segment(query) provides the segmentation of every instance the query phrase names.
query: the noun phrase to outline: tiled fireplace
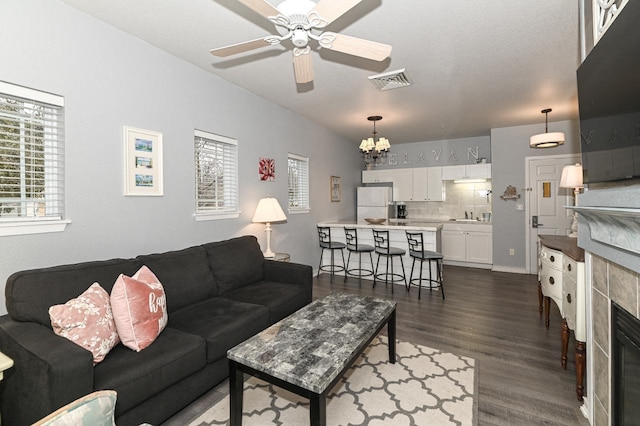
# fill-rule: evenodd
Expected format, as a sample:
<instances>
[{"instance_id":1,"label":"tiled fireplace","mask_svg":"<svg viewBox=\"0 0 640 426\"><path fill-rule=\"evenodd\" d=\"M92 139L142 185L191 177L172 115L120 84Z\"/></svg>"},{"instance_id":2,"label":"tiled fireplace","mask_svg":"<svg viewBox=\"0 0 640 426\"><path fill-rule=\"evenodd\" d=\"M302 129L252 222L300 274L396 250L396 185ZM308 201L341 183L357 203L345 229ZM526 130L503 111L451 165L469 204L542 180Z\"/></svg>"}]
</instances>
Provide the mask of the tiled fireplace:
<instances>
[{"instance_id":1,"label":"tiled fireplace","mask_svg":"<svg viewBox=\"0 0 640 426\"><path fill-rule=\"evenodd\" d=\"M592 425L597 426L607 426L611 424L614 410L612 380L612 301L636 319L640 319L640 251L637 244L640 243L640 184L628 187L591 190L580 196L579 201L580 207L584 209L579 216L579 238L578 243L590 256L591 271L590 288L591 301L587 316L590 323L591 337L587 350L588 367L587 397Z\"/></svg>"}]
</instances>

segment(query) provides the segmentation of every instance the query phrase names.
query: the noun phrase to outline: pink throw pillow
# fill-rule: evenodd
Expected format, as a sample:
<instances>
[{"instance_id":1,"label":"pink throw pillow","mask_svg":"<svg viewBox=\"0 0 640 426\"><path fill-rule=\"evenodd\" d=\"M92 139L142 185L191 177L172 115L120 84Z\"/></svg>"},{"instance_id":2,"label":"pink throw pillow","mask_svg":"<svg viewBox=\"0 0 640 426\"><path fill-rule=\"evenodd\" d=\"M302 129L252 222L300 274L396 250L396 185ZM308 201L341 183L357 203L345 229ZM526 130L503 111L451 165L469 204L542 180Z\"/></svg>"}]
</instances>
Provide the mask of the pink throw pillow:
<instances>
[{"instance_id":1,"label":"pink throw pillow","mask_svg":"<svg viewBox=\"0 0 640 426\"><path fill-rule=\"evenodd\" d=\"M168 317L167 313L165 292L161 283L148 267L142 266L132 278L122 274L118 277L111 292L111 304L116 326L120 339L124 345L131 349L139 352L149 346L166 326Z\"/></svg>"},{"instance_id":2,"label":"pink throw pillow","mask_svg":"<svg viewBox=\"0 0 640 426\"><path fill-rule=\"evenodd\" d=\"M100 363L113 347L118 344L119 340L110 304L109 294L96 282L78 297L70 300L66 304L50 306L49 313L54 333L66 338L91 352L93 356L94 364Z\"/></svg>"}]
</instances>

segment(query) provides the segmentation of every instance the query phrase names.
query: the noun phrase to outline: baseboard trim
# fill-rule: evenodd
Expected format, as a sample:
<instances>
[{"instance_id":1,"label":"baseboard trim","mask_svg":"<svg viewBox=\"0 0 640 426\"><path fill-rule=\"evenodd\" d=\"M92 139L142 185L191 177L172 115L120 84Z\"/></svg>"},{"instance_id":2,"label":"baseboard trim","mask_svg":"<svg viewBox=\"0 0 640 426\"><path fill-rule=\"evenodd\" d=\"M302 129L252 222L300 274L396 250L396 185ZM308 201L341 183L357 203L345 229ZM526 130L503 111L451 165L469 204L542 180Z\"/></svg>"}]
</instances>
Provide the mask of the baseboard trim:
<instances>
[{"instance_id":1,"label":"baseboard trim","mask_svg":"<svg viewBox=\"0 0 640 426\"><path fill-rule=\"evenodd\" d=\"M493 265L492 271L497 272L517 273L518 274L528 274L526 270L526 268L516 267L501 266L497 265Z\"/></svg>"}]
</instances>

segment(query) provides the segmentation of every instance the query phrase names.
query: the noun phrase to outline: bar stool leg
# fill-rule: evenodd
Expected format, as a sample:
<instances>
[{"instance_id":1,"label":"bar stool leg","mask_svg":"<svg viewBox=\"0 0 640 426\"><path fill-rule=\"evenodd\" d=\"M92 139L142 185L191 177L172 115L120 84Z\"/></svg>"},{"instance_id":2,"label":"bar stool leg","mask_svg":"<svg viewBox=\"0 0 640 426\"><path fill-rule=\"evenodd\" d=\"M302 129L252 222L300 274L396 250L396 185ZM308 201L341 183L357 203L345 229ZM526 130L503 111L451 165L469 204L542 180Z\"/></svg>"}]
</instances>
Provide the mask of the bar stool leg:
<instances>
[{"instance_id":1,"label":"bar stool leg","mask_svg":"<svg viewBox=\"0 0 640 426\"><path fill-rule=\"evenodd\" d=\"M392 296L394 293L394 286L395 288L394 282L394 278L393 274L394 270L393 265L393 256L390 256L391 268L391 274L392 281L391 279L392 289ZM387 279L389 277L388 273L387 275Z\"/></svg>"},{"instance_id":2,"label":"bar stool leg","mask_svg":"<svg viewBox=\"0 0 640 426\"><path fill-rule=\"evenodd\" d=\"M438 272L440 285L440 289L442 293L442 297L444 301L445 298L443 282L443 263L441 259L437 260Z\"/></svg>"},{"instance_id":3,"label":"bar stool leg","mask_svg":"<svg viewBox=\"0 0 640 426\"><path fill-rule=\"evenodd\" d=\"M342 259L343 265L342 265L345 276L345 282L346 280L347 274L346 263L345 265L344 254L344 249L340 249L340 251Z\"/></svg>"},{"instance_id":4,"label":"bar stool leg","mask_svg":"<svg viewBox=\"0 0 640 426\"><path fill-rule=\"evenodd\" d=\"M331 249L330 248L331 254L331 272L330 283L334 282L333 281L334 272L335 264L335 250Z\"/></svg>"},{"instance_id":5,"label":"bar stool leg","mask_svg":"<svg viewBox=\"0 0 640 426\"><path fill-rule=\"evenodd\" d=\"M412 258L412 266L410 274L409 282L406 286L407 291L410 292L411 284L412 286L412 281L413 277L414 269L416 258Z\"/></svg>"},{"instance_id":6,"label":"bar stool leg","mask_svg":"<svg viewBox=\"0 0 640 426\"><path fill-rule=\"evenodd\" d=\"M322 262L323 258L324 248L322 248L321 251L320 261L318 271L318 276L320 275L322 266Z\"/></svg>"},{"instance_id":7,"label":"bar stool leg","mask_svg":"<svg viewBox=\"0 0 640 426\"><path fill-rule=\"evenodd\" d=\"M419 278L419 301L421 297L422 280L423 272L423 264L424 262L421 258L420 263L420 274L418 280Z\"/></svg>"},{"instance_id":8,"label":"bar stool leg","mask_svg":"<svg viewBox=\"0 0 640 426\"><path fill-rule=\"evenodd\" d=\"M401 264L402 277L404 281L406 287L407 283L406 276L405 277L403 261L403 256L399 256Z\"/></svg>"},{"instance_id":9,"label":"bar stool leg","mask_svg":"<svg viewBox=\"0 0 640 426\"><path fill-rule=\"evenodd\" d=\"M374 277L373 288L375 288L378 271L379 268L380 254L378 254L377 263L376 261L376 266L374 274Z\"/></svg>"},{"instance_id":10,"label":"bar stool leg","mask_svg":"<svg viewBox=\"0 0 640 426\"><path fill-rule=\"evenodd\" d=\"M429 259L429 281L430 293L432 293L433 286L432 273L432 264L431 266L432 259Z\"/></svg>"},{"instance_id":11,"label":"bar stool leg","mask_svg":"<svg viewBox=\"0 0 640 426\"><path fill-rule=\"evenodd\" d=\"M351 252L349 249L348 253L348 257L347 262L345 268L344 275L345 273L344 282L348 281L347 280L348 274L348 267L350 262L350 258Z\"/></svg>"}]
</instances>

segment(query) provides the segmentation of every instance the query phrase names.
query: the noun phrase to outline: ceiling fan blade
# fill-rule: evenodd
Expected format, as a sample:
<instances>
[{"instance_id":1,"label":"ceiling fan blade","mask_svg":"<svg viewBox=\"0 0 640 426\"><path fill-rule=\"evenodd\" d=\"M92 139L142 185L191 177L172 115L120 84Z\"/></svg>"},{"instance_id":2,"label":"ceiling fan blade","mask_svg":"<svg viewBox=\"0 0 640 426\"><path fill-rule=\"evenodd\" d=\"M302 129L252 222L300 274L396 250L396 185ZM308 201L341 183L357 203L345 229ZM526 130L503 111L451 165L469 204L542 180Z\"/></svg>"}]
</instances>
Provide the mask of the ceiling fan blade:
<instances>
[{"instance_id":1,"label":"ceiling fan blade","mask_svg":"<svg viewBox=\"0 0 640 426\"><path fill-rule=\"evenodd\" d=\"M392 46L359 38L344 35L335 33L326 32L321 35L319 42L321 47L360 57L377 61L381 61L390 56Z\"/></svg>"},{"instance_id":2,"label":"ceiling fan blade","mask_svg":"<svg viewBox=\"0 0 640 426\"><path fill-rule=\"evenodd\" d=\"M280 13L276 8L265 0L236 0L238 1L254 11L259 14L266 18L275 17Z\"/></svg>"},{"instance_id":3,"label":"ceiling fan blade","mask_svg":"<svg viewBox=\"0 0 640 426\"><path fill-rule=\"evenodd\" d=\"M264 38L259 38L261 39L257 39L245 42L231 45L211 50L210 53L216 56L221 57L225 57L252 50L264 47L271 45L271 43Z\"/></svg>"},{"instance_id":4,"label":"ceiling fan blade","mask_svg":"<svg viewBox=\"0 0 640 426\"><path fill-rule=\"evenodd\" d=\"M293 61L295 77L296 83L301 84L312 82L314 77L313 73L312 62L309 48L304 49L300 49L296 48L293 53Z\"/></svg>"},{"instance_id":5,"label":"ceiling fan blade","mask_svg":"<svg viewBox=\"0 0 640 426\"><path fill-rule=\"evenodd\" d=\"M361 2L363 0L320 0L314 10L320 18L326 20L325 26L329 24L341 16Z\"/></svg>"}]
</instances>

